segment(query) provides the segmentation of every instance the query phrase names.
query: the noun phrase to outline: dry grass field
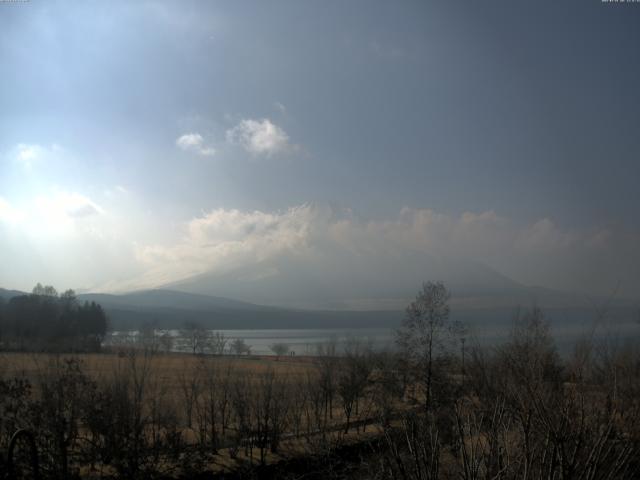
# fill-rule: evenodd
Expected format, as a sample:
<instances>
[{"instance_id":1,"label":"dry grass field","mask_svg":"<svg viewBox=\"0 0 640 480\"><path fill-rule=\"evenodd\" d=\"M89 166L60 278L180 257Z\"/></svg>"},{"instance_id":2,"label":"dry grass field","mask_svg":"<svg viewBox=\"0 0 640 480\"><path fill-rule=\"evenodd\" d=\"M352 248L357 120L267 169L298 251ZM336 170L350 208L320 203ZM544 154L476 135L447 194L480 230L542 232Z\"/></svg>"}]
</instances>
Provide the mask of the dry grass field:
<instances>
[{"instance_id":1,"label":"dry grass field","mask_svg":"<svg viewBox=\"0 0 640 480\"><path fill-rule=\"evenodd\" d=\"M258 375L271 371L278 375L297 377L304 375L313 369L313 358L300 356L296 357L257 356L239 357L228 355L224 356L194 355L186 353L157 353L148 357L151 376L161 379L163 388L177 388L178 380L190 372L194 372L203 361L211 363L221 370L230 367L235 371ZM79 360L83 371L96 381L109 378L121 372L131 362L126 354L105 353L55 354L48 353L13 352L9 353L0 353L0 377L24 377L36 381L40 375L50 373L67 359Z\"/></svg>"},{"instance_id":2,"label":"dry grass field","mask_svg":"<svg viewBox=\"0 0 640 480\"><path fill-rule=\"evenodd\" d=\"M357 421L373 414L371 402L361 400L358 411L351 416L352 428L345 431L345 412L337 394L336 378L330 380L333 397L329 400L322 384L322 368L317 358L303 357L249 356L245 357L198 355L179 353L150 353L140 349L123 352L82 354L0 353L0 379L25 379L31 384L30 398L40 405L58 405L60 416L73 415L73 409L93 408L77 399L65 397L66 393L60 393L61 404L42 393L53 385L67 385L63 379L69 372L69 361L96 386L97 391L112 392L126 381L126 409L139 409L145 438L136 441L159 457L150 462L162 470L172 471L179 460L174 459L170 467L166 451L169 446L171 432L178 432L182 449L198 448L201 452L199 468L214 472L229 471L248 464L269 464L290 458L316 454L331 445L355 443L375 433L375 428L364 429ZM85 476L94 476L88 465L79 460L84 444L82 438L92 436L91 427L80 417L76 417L75 441L69 444L69 463ZM130 425L119 424L107 414L102 436ZM112 463L94 462L99 468L98 478L118 473ZM332 375L338 375L337 359L332 359ZM274 430L278 434L277 448L271 447ZM112 415L127 415L114 407ZM137 406L138 384L143 385ZM215 438L211 436L211 428L216 428Z\"/></svg>"}]
</instances>

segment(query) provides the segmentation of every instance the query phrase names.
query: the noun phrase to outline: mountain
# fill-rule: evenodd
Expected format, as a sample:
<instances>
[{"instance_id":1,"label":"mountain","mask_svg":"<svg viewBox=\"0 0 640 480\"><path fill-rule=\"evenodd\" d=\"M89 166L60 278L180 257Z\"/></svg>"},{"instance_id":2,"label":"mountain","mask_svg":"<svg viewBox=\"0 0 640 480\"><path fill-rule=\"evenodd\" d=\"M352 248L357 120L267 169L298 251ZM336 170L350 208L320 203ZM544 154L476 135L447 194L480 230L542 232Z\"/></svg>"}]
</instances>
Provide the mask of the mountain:
<instances>
[{"instance_id":1,"label":"mountain","mask_svg":"<svg viewBox=\"0 0 640 480\"><path fill-rule=\"evenodd\" d=\"M403 310L416 294L425 280L443 281L452 294L452 305L459 305L465 308L488 308L524 306L535 304L545 307L589 306L591 301L587 296L538 287L525 286L481 263L457 259L435 258L417 253L412 256L404 255L402 260L386 257L373 262L358 258L345 257L339 262L323 259L314 263L305 259L265 262L223 274L207 273L166 285L167 289L206 295L214 294L267 305L276 305L291 308L330 310Z\"/></svg>"},{"instance_id":2,"label":"mountain","mask_svg":"<svg viewBox=\"0 0 640 480\"><path fill-rule=\"evenodd\" d=\"M79 295L79 301L96 301L104 307L114 330L138 329L145 324L152 324L159 328L181 328L185 322L196 322L210 329L230 330L245 329L327 329L398 328L404 315L404 307L390 310L306 310L281 308L248 303L225 298L167 290L149 290L120 295L94 294ZM452 320L461 322L468 326L471 333L482 332L482 336L503 336L509 333L518 305L527 309L532 305L531 301L524 301L520 304L514 303L516 299L508 296L502 304L498 304L493 297L469 297L475 301L465 304L466 297L452 298ZM547 300L546 304L539 303L556 332L562 332L568 329L587 329L599 320L597 307L586 304L561 305L557 297L566 302L566 294L544 289L532 288L528 292ZM628 323L634 319L634 308L623 302L614 302L607 308L607 321L616 324ZM479 304L478 298L491 298L487 305Z\"/></svg>"},{"instance_id":3,"label":"mountain","mask_svg":"<svg viewBox=\"0 0 640 480\"><path fill-rule=\"evenodd\" d=\"M458 259L427 256L419 252L409 255L403 251L401 256L385 255L373 261L370 255L362 256L355 254L278 258L256 263L224 274L208 273L196 276L153 290L138 291L122 294L87 293L78 295L79 301L94 301L104 306L114 330L136 329L145 324L153 324L160 328L181 328L186 321L197 322L211 329L258 329L351 328L374 327L394 328L400 325L406 306L411 302L425 280L442 280L452 293L451 306L453 319L473 325L500 325L507 328L517 308L538 305L555 321L565 324L592 320L606 300L539 287L525 286L481 263ZM617 299L609 304L609 311L618 318L629 318L636 306L624 300ZM7 298L22 292L0 290L0 296Z\"/></svg>"},{"instance_id":4,"label":"mountain","mask_svg":"<svg viewBox=\"0 0 640 480\"><path fill-rule=\"evenodd\" d=\"M120 295L104 294L83 294L78 296L79 301L95 301L103 306L109 317L112 329L117 330L136 329L145 324L152 324L159 328L180 328L187 322L195 322L211 329L271 329L328 328L397 327L401 318L400 312L384 311L353 312L349 311L308 311L279 308L248 303L225 298L167 290L149 290Z\"/></svg>"},{"instance_id":5,"label":"mountain","mask_svg":"<svg viewBox=\"0 0 640 480\"><path fill-rule=\"evenodd\" d=\"M11 290L0 288L0 298L5 299L3 300L7 301L16 296L24 295L26 293L16 290Z\"/></svg>"},{"instance_id":6,"label":"mountain","mask_svg":"<svg viewBox=\"0 0 640 480\"><path fill-rule=\"evenodd\" d=\"M259 305L221 297L196 294L167 290L145 290L118 295L97 293L78 294L79 302L94 301L102 306L106 311L112 330L124 330L137 329L146 324L151 324L159 328L179 329L187 322L196 322L210 329L266 329L331 328L396 327L402 318L400 312L382 311L353 312L347 311L306 311ZM0 296L7 301L12 297L27 294L21 291L0 289Z\"/></svg>"},{"instance_id":7,"label":"mountain","mask_svg":"<svg viewBox=\"0 0 640 480\"><path fill-rule=\"evenodd\" d=\"M222 297L159 289L151 290L137 291L120 295L94 293L80 294L77 298L82 301L94 301L104 306L123 308L123 307L148 308L170 308L192 310L249 310L253 311L270 308Z\"/></svg>"},{"instance_id":8,"label":"mountain","mask_svg":"<svg viewBox=\"0 0 640 480\"><path fill-rule=\"evenodd\" d=\"M96 293L78 295L79 301L94 301L102 305L108 315L112 330L126 330L137 329L148 323L160 328L180 329L187 321L200 323L207 328L228 330L243 329L330 329L395 328L399 326L404 315L403 311L408 302L397 301L397 308L382 310L304 310L260 305L228 298L161 289L133 292L119 295ZM598 318L598 305L603 306L602 298L594 300L595 304L577 302L581 297L546 289L523 286L521 292L513 288L511 297L504 292L477 294L467 297L455 296L451 299L452 320L463 322L469 327L471 333L482 331L484 336L504 336L509 330L518 305L527 308L532 305L531 296L541 299L538 303L554 326L554 332L574 328L589 328ZM607 307L607 319L612 325L633 322L637 315L637 306L624 301L614 301ZM6 300L24 292L0 289L0 297Z\"/></svg>"}]
</instances>

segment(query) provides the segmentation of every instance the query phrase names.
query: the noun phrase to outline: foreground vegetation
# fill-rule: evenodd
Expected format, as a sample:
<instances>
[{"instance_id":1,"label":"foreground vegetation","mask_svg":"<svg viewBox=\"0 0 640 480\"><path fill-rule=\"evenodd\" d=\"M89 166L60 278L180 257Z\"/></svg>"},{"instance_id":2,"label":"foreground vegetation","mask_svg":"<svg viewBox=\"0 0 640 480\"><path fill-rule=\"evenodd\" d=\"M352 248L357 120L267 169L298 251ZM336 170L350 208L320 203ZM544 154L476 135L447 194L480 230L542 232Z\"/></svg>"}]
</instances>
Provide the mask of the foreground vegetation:
<instances>
[{"instance_id":1,"label":"foreground vegetation","mask_svg":"<svg viewBox=\"0 0 640 480\"><path fill-rule=\"evenodd\" d=\"M398 335L398 352L375 352L353 339L339 357L331 344L320 346L317 357L282 359L160 353L155 349L131 347L110 353L88 355L6 354L0 384L0 449L6 451L10 436L19 427L35 432L43 477L141 478L211 476L232 472L243 478L507 479L597 479L634 478L640 466L640 352L636 346L584 340L569 357L560 359L541 310L535 309L517 315L509 340L499 347L485 348L465 344L464 329L448 323L448 294L441 284L425 284Z\"/></svg>"}]
</instances>

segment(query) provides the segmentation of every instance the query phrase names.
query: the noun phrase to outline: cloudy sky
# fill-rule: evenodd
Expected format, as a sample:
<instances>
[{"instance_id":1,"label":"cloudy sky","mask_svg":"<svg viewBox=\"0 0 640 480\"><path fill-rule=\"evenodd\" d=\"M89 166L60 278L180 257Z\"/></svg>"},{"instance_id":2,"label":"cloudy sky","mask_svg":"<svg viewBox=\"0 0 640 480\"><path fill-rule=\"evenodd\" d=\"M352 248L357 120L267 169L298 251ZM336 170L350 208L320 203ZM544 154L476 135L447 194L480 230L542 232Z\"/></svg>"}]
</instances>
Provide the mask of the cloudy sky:
<instances>
[{"instance_id":1,"label":"cloudy sky","mask_svg":"<svg viewBox=\"0 0 640 480\"><path fill-rule=\"evenodd\" d=\"M309 258L339 267L337 260L353 255L372 263L395 258L400 266L416 253L444 259L470 259L525 284L604 294L616 289L627 297L640 298L640 49L640 4L604 4L600 0L515 2L508 1L324 2L63 2L32 0L26 3L0 2L0 287L29 289L37 282L81 289L112 291L158 286L205 273L224 273L264 264L266 275L277 276L279 262ZM386 269L390 286L404 274L401 267Z\"/></svg>"}]
</instances>

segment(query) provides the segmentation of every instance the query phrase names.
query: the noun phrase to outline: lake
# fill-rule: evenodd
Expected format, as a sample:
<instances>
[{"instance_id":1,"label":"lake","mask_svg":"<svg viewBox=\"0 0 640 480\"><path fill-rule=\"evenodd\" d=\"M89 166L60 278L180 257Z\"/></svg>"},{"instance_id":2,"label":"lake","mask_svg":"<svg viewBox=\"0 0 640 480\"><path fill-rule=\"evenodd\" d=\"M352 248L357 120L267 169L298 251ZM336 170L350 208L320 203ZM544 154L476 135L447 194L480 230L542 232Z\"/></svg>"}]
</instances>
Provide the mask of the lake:
<instances>
[{"instance_id":1,"label":"lake","mask_svg":"<svg viewBox=\"0 0 640 480\"><path fill-rule=\"evenodd\" d=\"M346 329L292 329L216 330L230 340L241 338L251 349L251 353L257 355L272 355L271 346L277 343L286 343L291 351L298 355L314 355L317 351L318 346L330 342L336 343L338 352L342 351L349 340L355 340L371 346L376 350L394 349L395 328L370 328ZM629 342L640 343L640 325L633 319L599 322L594 330L594 321L572 321L565 319L550 322L552 334L561 353L565 355L571 352L576 342L590 336L599 341L605 341L619 345ZM467 322L466 346L477 344L487 346L498 345L507 339L512 327L512 322ZM112 344L134 341L139 332L114 332L105 343ZM187 350L180 346L181 331L177 330L165 330L158 333L167 332L174 340L174 351Z\"/></svg>"}]
</instances>

